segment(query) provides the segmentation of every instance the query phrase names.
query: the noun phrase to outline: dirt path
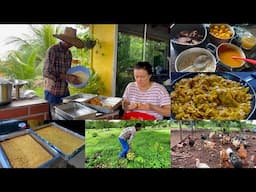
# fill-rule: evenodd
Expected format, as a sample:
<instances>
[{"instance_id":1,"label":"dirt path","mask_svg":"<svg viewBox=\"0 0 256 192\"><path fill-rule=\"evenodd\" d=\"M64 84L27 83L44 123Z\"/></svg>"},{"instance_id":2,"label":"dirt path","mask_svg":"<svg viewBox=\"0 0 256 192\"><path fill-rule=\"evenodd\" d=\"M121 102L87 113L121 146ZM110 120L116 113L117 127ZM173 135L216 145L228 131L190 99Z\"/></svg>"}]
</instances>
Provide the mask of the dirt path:
<instances>
[{"instance_id":1,"label":"dirt path","mask_svg":"<svg viewBox=\"0 0 256 192\"><path fill-rule=\"evenodd\" d=\"M171 129L171 143L172 163L172 167L177 168L196 168L195 163L195 159L198 158L200 159L200 162L206 163L212 168L220 168L220 152L222 148L227 149L229 146L235 153L238 150L230 143L222 145L221 141L217 136L210 139L208 137L208 140L216 143L216 147L212 149L210 148L204 147L203 142L201 139L201 134L206 134L207 136L210 132L210 130L196 130L193 135L194 135L193 139L195 139L195 143L193 147L191 147L187 144L188 142L188 138L183 142L188 145L181 147L176 146L180 141L180 136L179 129ZM246 150L248 154L246 160L247 164L245 163L242 168L252 167L252 165L256 165L256 158L253 163L250 160L251 156L254 155L256 156L256 133L248 132L241 133L237 132L230 132L230 136L234 137L236 135L242 135L246 137L246 141L250 143ZM191 136L191 130L183 130L183 138L187 137L190 133Z\"/></svg>"}]
</instances>

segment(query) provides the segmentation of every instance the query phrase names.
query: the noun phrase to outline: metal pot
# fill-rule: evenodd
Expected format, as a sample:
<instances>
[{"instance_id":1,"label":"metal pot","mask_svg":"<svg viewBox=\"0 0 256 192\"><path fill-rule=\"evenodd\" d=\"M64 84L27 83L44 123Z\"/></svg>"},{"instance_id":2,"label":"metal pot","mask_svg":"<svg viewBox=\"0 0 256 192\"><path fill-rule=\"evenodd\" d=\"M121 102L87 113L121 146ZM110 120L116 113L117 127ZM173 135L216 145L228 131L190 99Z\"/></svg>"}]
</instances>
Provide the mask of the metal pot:
<instances>
[{"instance_id":1,"label":"metal pot","mask_svg":"<svg viewBox=\"0 0 256 192\"><path fill-rule=\"evenodd\" d=\"M233 71L237 69L241 69L245 64L246 63L245 61L237 60L232 59L232 56L239 56L244 58L246 57L245 54L241 48L233 44L229 43L222 43L216 47L216 46L210 43L206 46L209 50L214 51L217 59L218 64L219 64L226 68L230 71Z\"/></svg>"},{"instance_id":2,"label":"metal pot","mask_svg":"<svg viewBox=\"0 0 256 192\"><path fill-rule=\"evenodd\" d=\"M10 103L12 100L12 87L13 87L12 83L6 80L2 79L0 79L0 105L2 105Z\"/></svg>"},{"instance_id":3,"label":"metal pot","mask_svg":"<svg viewBox=\"0 0 256 192\"><path fill-rule=\"evenodd\" d=\"M181 52L177 57L175 61L175 68L176 72L180 72L189 67L191 67L191 64L192 66L195 59L196 58L201 55L205 55L209 56L210 61L207 66L203 68L199 71L194 71L197 69L193 68L189 68L189 70L185 72L203 72L201 71L208 72L215 72L216 68L216 61L215 56L208 50L203 48L197 47L193 47L195 48L190 48Z\"/></svg>"},{"instance_id":4,"label":"metal pot","mask_svg":"<svg viewBox=\"0 0 256 192\"><path fill-rule=\"evenodd\" d=\"M229 37L227 38L221 37L223 38L219 37L218 37L215 35L210 31L209 32L209 36L210 42L211 42L216 45L218 46L219 44L224 43L228 43L232 41L233 38L234 40L235 36L235 32L232 26L228 24L210 24L209 29L210 30L215 26L224 26L229 29L229 31L233 34Z\"/></svg>"},{"instance_id":5,"label":"metal pot","mask_svg":"<svg viewBox=\"0 0 256 192\"><path fill-rule=\"evenodd\" d=\"M204 43L206 39L207 35L207 30L204 24L174 24L171 26L170 33L170 38L174 49L178 52L180 52L186 49L194 47L204 47ZM182 43L177 41L177 36L179 36L180 32L184 31L188 31L190 32L195 30L199 32L198 33L202 35L203 36L202 40L197 43L198 44Z\"/></svg>"}]
</instances>

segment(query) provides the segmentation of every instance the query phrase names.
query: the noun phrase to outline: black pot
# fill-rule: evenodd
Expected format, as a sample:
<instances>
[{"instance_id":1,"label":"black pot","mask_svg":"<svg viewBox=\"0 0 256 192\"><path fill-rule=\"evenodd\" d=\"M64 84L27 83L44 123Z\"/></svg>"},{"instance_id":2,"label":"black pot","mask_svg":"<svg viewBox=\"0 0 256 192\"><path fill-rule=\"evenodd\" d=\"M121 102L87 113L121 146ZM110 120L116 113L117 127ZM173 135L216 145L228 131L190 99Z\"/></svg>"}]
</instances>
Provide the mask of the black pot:
<instances>
[{"instance_id":1,"label":"black pot","mask_svg":"<svg viewBox=\"0 0 256 192\"><path fill-rule=\"evenodd\" d=\"M248 87L249 91L247 92L250 93L252 97L251 100L251 109L249 113L245 118L245 120L250 120L252 117L256 109L256 97L255 92L253 88L248 82L256 78L256 74L254 73L253 73L249 76L243 79L237 75L233 74L234 73L222 72L207 72L202 74L208 74L206 75L214 74L223 77L223 78L238 82L242 85L240 86ZM173 81L172 82L170 88L171 86L171 90L170 92L174 91L176 83L185 78L192 78L199 74L201 74L196 72L191 73L187 72L189 73L185 73ZM174 113L171 113L171 119L176 119ZM238 119L233 119L236 120Z\"/></svg>"},{"instance_id":2,"label":"black pot","mask_svg":"<svg viewBox=\"0 0 256 192\"><path fill-rule=\"evenodd\" d=\"M175 24L171 26L170 32L170 36L171 42L173 46L174 49L178 52L180 52L186 49L194 47L204 47L204 44L207 37L207 29L204 24ZM199 34L203 35L203 37L201 41L200 41L196 44L185 43L181 43L176 40L177 38L177 37L181 31L195 31L193 30L197 30Z\"/></svg>"}]
</instances>

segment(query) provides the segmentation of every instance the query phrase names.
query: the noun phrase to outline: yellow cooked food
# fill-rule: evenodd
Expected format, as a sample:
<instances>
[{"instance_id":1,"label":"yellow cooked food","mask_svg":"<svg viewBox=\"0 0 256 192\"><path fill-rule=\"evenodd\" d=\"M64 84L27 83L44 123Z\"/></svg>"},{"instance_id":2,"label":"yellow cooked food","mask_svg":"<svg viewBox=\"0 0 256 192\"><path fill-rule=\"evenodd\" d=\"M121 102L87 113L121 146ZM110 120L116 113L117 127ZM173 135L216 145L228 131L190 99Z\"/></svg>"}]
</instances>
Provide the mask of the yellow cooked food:
<instances>
[{"instance_id":1,"label":"yellow cooked food","mask_svg":"<svg viewBox=\"0 0 256 192\"><path fill-rule=\"evenodd\" d=\"M96 97L97 98L93 98L88 101L89 104L102 106L103 105L101 100L100 99Z\"/></svg>"},{"instance_id":2,"label":"yellow cooked food","mask_svg":"<svg viewBox=\"0 0 256 192\"><path fill-rule=\"evenodd\" d=\"M7 156L9 161L13 168L36 168L43 164L44 163L52 159L52 155L47 151L36 141L29 135L22 135L24 136L20 136L4 141L1 142L1 145L5 152Z\"/></svg>"},{"instance_id":3,"label":"yellow cooked food","mask_svg":"<svg viewBox=\"0 0 256 192\"><path fill-rule=\"evenodd\" d=\"M249 113L251 109L251 100L252 96L249 92L249 87L244 87L238 82L226 79L214 74L210 75L204 74L199 74L192 78L185 78L176 83L174 89L171 93L171 102L172 112L175 116L175 119L182 120L214 119L215 120L241 120L246 118Z\"/></svg>"},{"instance_id":4,"label":"yellow cooked food","mask_svg":"<svg viewBox=\"0 0 256 192\"><path fill-rule=\"evenodd\" d=\"M88 77L85 73L81 71L78 71L71 74L78 76L80 81L83 82L87 81Z\"/></svg>"},{"instance_id":5,"label":"yellow cooked food","mask_svg":"<svg viewBox=\"0 0 256 192\"><path fill-rule=\"evenodd\" d=\"M230 39L232 37L233 33L228 25L222 24L211 24L210 27L210 33L216 37L223 39Z\"/></svg>"},{"instance_id":6,"label":"yellow cooked food","mask_svg":"<svg viewBox=\"0 0 256 192\"><path fill-rule=\"evenodd\" d=\"M49 126L35 131L37 132L37 133L49 142L57 147L66 154L70 154L83 145L84 145L84 140L82 140L60 129L53 126Z\"/></svg>"}]
</instances>

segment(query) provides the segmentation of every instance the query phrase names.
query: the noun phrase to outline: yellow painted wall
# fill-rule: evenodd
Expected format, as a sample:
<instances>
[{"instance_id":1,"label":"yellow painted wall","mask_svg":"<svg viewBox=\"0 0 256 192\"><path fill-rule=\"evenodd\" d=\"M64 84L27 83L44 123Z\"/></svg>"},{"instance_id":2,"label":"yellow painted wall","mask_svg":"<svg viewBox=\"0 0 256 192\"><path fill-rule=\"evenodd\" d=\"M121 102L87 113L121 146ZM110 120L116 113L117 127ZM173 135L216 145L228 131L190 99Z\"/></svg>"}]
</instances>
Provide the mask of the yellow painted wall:
<instances>
[{"instance_id":1,"label":"yellow painted wall","mask_svg":"<svg viewBox=\"0 0 256 192\"><path fill-rule=\"evenodd\" d=\"M116 38L117 33L116 30L117 26L113 24L94 24L90 25L90 31L93 38L98 39L98 41L96 45L93 49L91 53L91 66L99 75L104 83L105 87L105 89L104 93L99 93L102 95L110 96L114 96L115 90L115 80L116 74L115 76L116 67L115 65L116 61L115 48L116 42L117 36Z\"/></svg>"}]
</instances>

